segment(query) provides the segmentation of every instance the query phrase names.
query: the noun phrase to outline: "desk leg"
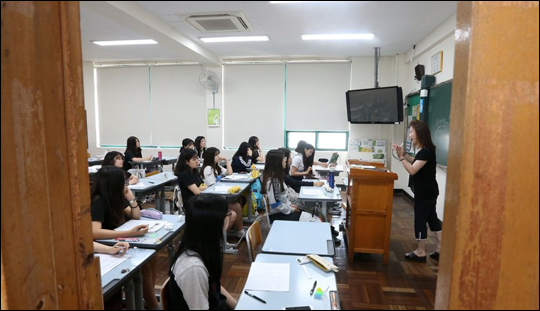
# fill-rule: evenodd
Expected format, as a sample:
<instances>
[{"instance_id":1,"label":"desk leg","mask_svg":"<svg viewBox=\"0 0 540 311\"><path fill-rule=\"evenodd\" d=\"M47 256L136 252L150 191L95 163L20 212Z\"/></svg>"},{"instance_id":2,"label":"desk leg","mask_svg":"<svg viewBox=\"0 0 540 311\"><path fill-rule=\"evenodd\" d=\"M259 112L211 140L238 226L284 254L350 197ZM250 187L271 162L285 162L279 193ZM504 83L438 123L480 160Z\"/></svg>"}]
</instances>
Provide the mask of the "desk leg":
<instances>
[{"instance_id":1,"label":"desk leg","mask_svg":"<svg viewBox=\"0 0 540 311\"><path fill-rule=\"evenodd\" d=\"M322 211L325 218L327 218L327 203L328 202L324 201L322 203Z\"/></svg>"},{"instance_id":2,"label":"desk leg","mask_svg":"<svg viewBox=\"0 0 540 311\"><path fill-rule=\"evenodd\" d=\"M252 222L252 193L251 186L249 186L248 196L247 201L248 199L248 212L247 210L248 221Z\"/></svg>"},{"instance_id":3,"label":"desk leg","mask_svg":"<svg viewBox=\"0 0 540 311\"><path fill-rule=\"evenodd\" d=\"M142 276L141 269L138 269L138 270L134 277L133 276L134 290L134 301L136 310L144 310L143 293Z\"/></svg>"},{"instance_id":4,"label":"desk leg","mask_svg":"<svg viewBox=\"0 0 540 311\"><path fill-rule=\"evenodd\" d=\"M165 186L162 186L160 193L159 203L160 203L159 209L164 215L165 213Z\"/></svg>"},{"instance_id":5,"label":"desk leg","mask_svg":"<svg viewBox=\"0 0 540 311\"><path fill-rule=\"evenodd\" d=\"M167 246L168 255L169 269L171 268L173 264L174 250L175 250L174 243L174 237L169 243Z\"/></svg>"},{"instance_id":6,"label":"desk leg","mask_svg":"<svg viewBox=\"0 0 540 311\"><path fill-rule=\"evenodd\" d=\"M125 297L126 303L126 310L136 310L134 292L134 287L133 280L129 280L124 286Z\"/></svg>"}]
</instances>

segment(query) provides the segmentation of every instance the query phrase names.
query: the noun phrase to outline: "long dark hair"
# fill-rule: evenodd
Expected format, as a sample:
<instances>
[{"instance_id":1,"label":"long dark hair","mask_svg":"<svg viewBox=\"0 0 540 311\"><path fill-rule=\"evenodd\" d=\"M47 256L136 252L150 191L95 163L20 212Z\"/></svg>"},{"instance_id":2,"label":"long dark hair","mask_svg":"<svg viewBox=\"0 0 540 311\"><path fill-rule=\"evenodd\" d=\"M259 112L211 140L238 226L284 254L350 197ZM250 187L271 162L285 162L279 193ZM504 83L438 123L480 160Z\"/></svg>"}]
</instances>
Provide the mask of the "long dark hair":
<instances>
[{"instance_id":1,"label":"long dark hair","mask_svg":"<svg viewBox=\"0 0 540 311\"><path fill-rule=\"evenodd\" d=\"M126 149L124 153L127 153L127 151L131 151L134 153L135 157L142 157L142 149L139 147L137 147L137 141L139 141L139 139L138 138L134 136L130 136L127 140L127 145Z\"/></svg>"},{"instance_id":2,"label":"long dark hair","mask_svg":"<svg viewBox=\"0 0 540 311\"><path fill-rule=\"evenodd\" d=\"M196 173L197 169L193 169L185 162L187 162L194 158L198 158L197 153L196 151L188 148L184 150L183 150L180 155L175 168L174 175L178 176L183 172L187 172Z\"/></svg>"},{"instance_id":3,"label":"long dark hair","mask_svg":"<svg viewBox=\"0 0 540 311\"><path fill-rule=\"evenodd\" d=\"M105 156L103 161L102 166L113 166L115 165L115 161L117 158L124 159L124 155L120 152L116 151L109 151Z\"/></svg>"},{"instance_id":4,"label":"long dark hair","mask_svg":"<svg viewBox=\"0 0 540 311\"><path fill-rule=\"evenodd\" d=\"M426 147L430 149L434 152L436 151L436 146L433 144L429 127L425 122L419 120L415 120L410 122L410 126L414 128L416 135L417 140L419 144L420 144L422 148Z\"/></svg>"},{"instance_id":5,"label":"long dark hair","mask_svg":"<svg viewBox=\"0 0 540 311\"><path fill-rule=\"evenodd\" d=\"M291 156L291 152L289 149L285 148L279 148L278 151L281 151L286 159L286 167L284 170L285 175L289 175L290 168L289 164L289 160Z\"/></svg>"},{"instance_id":6,"label":"long dark hair","mask_svg":"<svg viewBox=\"0 0 540 311\"><path fill-rule=\"evenodd\" d=\"M115 227L117 227L123 224L125 220L123 212L124 208L124 190L125 184L124 171L120 168L113 166L103 166L97 173L92 186L91 197L93 202L101 197L105 200L106 215L110 215L112 223Z\"/></svg>"},{"instance_id":7,"label":"long dark hair","mask_svg":"<svg viewBox=\"0 0 540 311\"><path fill-rule=\"evenodd\" d=\"M305 170L307 170L308 167L313 166L315 155L315 150L314 146L310 144L306 144L304 150L302 150L303 157L303 161ZM312 154L308 157L306 156L305 149L309 150L312 149L314 149L313 150Z\"/></svg>"},{"instance_id":8,"label":"long dark hair","mask_svg":"<svg viewBox=\"0 0 540 311\"><path fill-rule=\"evenodd\" d=\"M247 142L242 142L239 147L237 151L234 155L233 158L238 157L243 157L241 158L245 161L243 162L247 162L248 153L247 151L250 146Z\"/></svg>"},{"instance_id":9,"label":"long dark hair","mask_svg":"<svg viewBox=\"0 0 540 311\"><path fill-rule=\"evenodd\" d=\"M189 138L184 138L186 139L183 139L182 143L182 147L180 148L180 152L181 152L185 149L191 144L195 145L193 140Z\"/></svg>"},{"instance_id":10,"label":"long dark hair","mask_svg":"<svg viewBox=\"0 0 540 311\"><path fill-rule=\"evenodd\" d=\"M204 154L204 159L202 168L200 172L204 179L204 170L206 166L210 166L212 169L216 177L221 174L221 167L214 161L215 157L216 156L220 154L220 150L214 147L209 147Z\"/></svg>"},{"instance_id":11,"label":"long dark hair","mask_svg":"<svg viewBox=\"0 0 540 311\"><path fill-rule=\"evenodd\" d=\"M297 146L295 150L295 152L299 153L303 153L302 152L307 144L307 142L303 140L300 140L297 144Z\"/></svg>"},{"instance_id":12,"label":"long dark hair","mask_svg":"<svg viewBox=\"0 0 540 311\"><path fill-rule=\"evenodd\" d=\"M259 140L258 137L254 136L251 136L248 141L248 143L250 146L252 150L253 151L257 149L259 148L256 145L256 144Z\"/></svg>"},{"instance_id":13,"label":"long dark hair","mask_svg":"<svg viewBox=\"0 0 540 311\"><path fill-rule=\"evenodd\" d=\"M206 151L206 146L205 148L201 148L201 141L206 138L203 136L197 136L195 140L195 144L194 144L197 151L197 154L200 159L202 153Z\"/></svg>"},{"instance_id":14,"label":"long dark hair","mask_svg":"<svg viewBox=\"0 0 540 311\"><path fill-rule=\"evenodd\" d=\"M267 152L266 158L264 172L263 176L262 189L261 188L262 193L266 193L267 187L268 182L272 183L273 181L278 180L281 186L280 189L281 192L284 191L284 171L282 163L284 158L283 152L278 150L271 150Z\"/></svg>"},{"instance_id":15,"label":"long dark hair","mask_svg":"<svg viewBox=\"0 0 540 311\"><path fill-rule=\"evenodd\" d=\"M228 205L225 199L218 195L207 194L192 197L188 202L189 208L186 208L186 216L185 231L178 250L173 259L174 263L180 255L188 250L195 252L199 255L208 271L210 276L209 281L210 284L219 281L222 273L223 259L222 248L224 244L223 235L223 228L224 222L228 209Z\"/></svg>"}]
</instances>

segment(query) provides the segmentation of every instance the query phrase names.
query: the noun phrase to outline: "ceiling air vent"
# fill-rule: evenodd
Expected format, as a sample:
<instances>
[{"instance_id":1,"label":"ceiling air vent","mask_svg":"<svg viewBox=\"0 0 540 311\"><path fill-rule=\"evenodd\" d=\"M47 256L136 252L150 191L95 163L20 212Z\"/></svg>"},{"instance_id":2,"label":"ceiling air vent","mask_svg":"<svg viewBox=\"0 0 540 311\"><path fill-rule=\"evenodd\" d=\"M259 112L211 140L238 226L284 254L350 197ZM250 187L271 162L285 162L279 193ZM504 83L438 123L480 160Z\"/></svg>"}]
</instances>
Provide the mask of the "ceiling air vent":
<instances>
[{"instance_id":1,"label":"ceiling air vent","mask_svg":"<svg viewBox=\"0 0 540 311\"><path fill-rule=\"evenodd\" d=\"M244 32L253 30L251 26L247 21L246 17L241 13L237 13L235 14L218 14L196 15L192 15L186 18L186 21L193 27L197 30L201 32Z\"/></svg>"}]
</instances>

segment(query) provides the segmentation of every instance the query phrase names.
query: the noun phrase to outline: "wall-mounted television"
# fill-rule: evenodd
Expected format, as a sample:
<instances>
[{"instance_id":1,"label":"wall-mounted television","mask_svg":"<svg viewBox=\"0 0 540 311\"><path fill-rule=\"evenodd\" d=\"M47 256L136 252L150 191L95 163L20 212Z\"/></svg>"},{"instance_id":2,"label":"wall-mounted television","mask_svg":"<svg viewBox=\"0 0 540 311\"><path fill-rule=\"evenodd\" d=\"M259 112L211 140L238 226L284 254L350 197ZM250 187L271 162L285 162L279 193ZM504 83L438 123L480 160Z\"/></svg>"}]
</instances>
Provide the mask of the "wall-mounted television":
<instances>
[{"instance_id":1,"label":"wall-mounted television","mask_svg":"<svg viewBox=\"0 0 540 311\"><path fill-rule=\"evenodd\" d=\"M398 123L403 121L403 103L402 88L397 86L373 88L368 89L350 90L346 92L347 112L348 122L358 124L391 124Z\"/></svg>"}]
</instances>

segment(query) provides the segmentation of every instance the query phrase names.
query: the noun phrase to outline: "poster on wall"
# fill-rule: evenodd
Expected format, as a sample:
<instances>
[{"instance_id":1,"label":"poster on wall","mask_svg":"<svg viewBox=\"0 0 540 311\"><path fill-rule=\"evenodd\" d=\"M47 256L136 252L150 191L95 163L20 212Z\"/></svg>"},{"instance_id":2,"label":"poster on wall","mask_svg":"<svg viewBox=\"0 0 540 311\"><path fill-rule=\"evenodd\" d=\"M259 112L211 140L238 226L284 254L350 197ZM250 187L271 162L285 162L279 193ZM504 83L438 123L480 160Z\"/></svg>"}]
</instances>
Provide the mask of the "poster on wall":
<instances>
[{"instance_id":1,"label":"poster on wall","mask_svg":"<svg viewBox=\"0 0 540 311\"><path fill-rule=\"evenodd\" d=\"M218 109L208 109L207 114L207 125L210 127L219 127L220 125L220 110Z\"/></svg>"}]
</instances>

